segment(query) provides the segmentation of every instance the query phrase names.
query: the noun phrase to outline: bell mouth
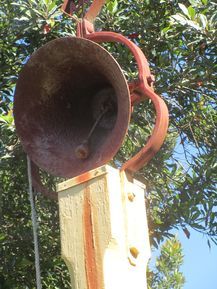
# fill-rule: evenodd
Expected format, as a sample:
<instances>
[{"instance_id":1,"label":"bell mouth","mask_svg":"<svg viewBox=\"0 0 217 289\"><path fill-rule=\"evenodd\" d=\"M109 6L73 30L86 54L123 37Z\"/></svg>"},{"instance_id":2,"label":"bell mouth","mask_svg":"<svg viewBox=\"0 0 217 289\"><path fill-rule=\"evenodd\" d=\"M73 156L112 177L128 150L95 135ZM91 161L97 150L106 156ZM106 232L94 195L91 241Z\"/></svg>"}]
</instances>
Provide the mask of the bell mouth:
<instances>
[{"instance_id":1,"label":"bell mouth","mask_svg":"<svg viewBox=\"0 0 217 289\"><path fill-rule=\"evenodd\" d=\"M73 177L104 164L113 158L121 145L128 128L130 116L130 99L128 85L119 65L113 57L101 46L87 39L72 37L67 37L51 41L36 51L25 65L20 73L15 92L14 103L14 112L16 129L24 149L34 163L46 171L56 176Z\"/></svg>"}]
</instances>

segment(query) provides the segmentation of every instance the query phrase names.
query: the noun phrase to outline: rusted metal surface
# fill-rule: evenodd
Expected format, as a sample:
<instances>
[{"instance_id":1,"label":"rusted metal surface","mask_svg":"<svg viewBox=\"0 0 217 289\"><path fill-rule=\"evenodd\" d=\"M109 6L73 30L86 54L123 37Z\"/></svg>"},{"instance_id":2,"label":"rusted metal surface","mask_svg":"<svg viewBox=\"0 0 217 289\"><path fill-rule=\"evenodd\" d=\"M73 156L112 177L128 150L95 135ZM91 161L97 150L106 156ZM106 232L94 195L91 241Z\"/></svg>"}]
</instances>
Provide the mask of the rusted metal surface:
<instances>
[{"instance_id":1,"label":"rusted metal surface","mask_svg":"<svg viewBox=\"0 0 217 289\"><path fill-rule=\"evenodd\" d=\"M106 0L95 0L90 7L90 9L89 9L84 17L84 19L85 19L90 22L93 23L96 17L99 13L100 12L103 5L105 4Z\"/></svg>"},{"instance_id":2,"label":"rusted metal surface","mask_svg":"<svg viewBox=\"0 0 217 289\"><path fill-rule=\"evenodd\" d=\"M129 87L131 96L131 104L132 106L148 98L152 101L156 113L155 126L152 133L145 146L133 157L124 164L121 169L135 172L148 163L155 155L159 150L163 143L166 136L168 127L169 119L168 110L166 105L162 98L155 93L153 89L154 76L151 74L147 60L141 49L131 41L122 35L114 32L108 32L104 31L100 32L94 32L93 23L94 19L91 19L91 21L87 21L88 17L84 17L82 21L78 23L77 28L77 37L83 37L98 43L105 42L116 42L121 43L128 47L134 56L135 59L138 66L138 79L133 82L129 83ZM92 5L96 7L101 8L100 1L93 1Z\"/></svg>"},{"instance_id":3,"label":"rusted metal surface","mask_svg":"<svg viewBox=\"0 0 217 289\"><path fill-rule=\"evenodd\" d=\"M56 176L71 178L106 163L114 156L121 145L127 131L130 117L130 97L127 83L119 65L109 53L99 45L89 40L73 37L66 37L49 42L38 50L32 55L20 74L16 88L14 104L14 110L16 129L24 149L34 163L44 170ZM110 112L105 115L92 134L89 141L89 156L84 159L79 159L76 154L76 149L88 136L100 110L96 104L99 94L104 92L108 88L113 88L117 109L113 114L114 121L112 122ZM112 123L111 127L105 127L105 122Z\"/></svg>"},{"instance_id":4,"label":"rusted metal surface","mask_svg":"<svg viewBox=\"0 0 217 289\"><path fill-rule=\"evenodd\" d=\"M148 61L139 47L123 35L113 32L94 32L94 21L106 0L94 0L92 4L82 20L78 21L77 28L77 37L67 37L51 41L35 52L24 67L18 79L15 93L14 110L16 129L24 149L35 164L53 175L71 178L77 176L102 165L111 160L120 147L126 134L133 106L146 99L150 99L154 106L156 113L155 125L152 133L146 145L133 157L122 166L122 170L136 171L149 162L161 147L166 136L168 125L168 112L166 104L153 90L154 77L150 72ZM120 67L116 61L107 51L97 44L102 42L116 42L124 44L132 52L138 67L138 79L128 84L127 83ZM105 97L98 97L101 93L108 89L115 91L115 101L110 96L114 113L113 120L106 109L105 120L101 114L98 103ZM40 180L40 176L34 165L33 176L33 185L49 197L56 198L55 194L44 188ZM67 14L72 15L76 8L73 1L65 0L62 9ZM88 1L78 1L78 10L81 4ZM106 121L111 127L105 126ZM105 106L106 101L101 105Z\"/></svg>"},{"instance_id":5,"label":"rusted metal surface","mask_svg":"<svg viewBox=\"0 0 217 289\"><path fill-rule=\"evenodd\" d=\"M96 168L93 170L87 172L81 175L79 175L73 178L67 180L61 183L57 184L57 191L59 192L67 189L80 184L90 181L90 179L93 179L97 177L101 176L105 174L107 174L107 170L106 166L101 166L103 167Z\"/></svg>"},{"instance_id":6,"label":"rusted metal surface","mask_svg":"<svg viewBox=\"0 0 217 289\"><path fill-rule=\"evenodd\" d=\"M146 99L151 99L155 109L156 113L155 127L154 128L152 134L144 148L132 158L125 163L122 167L122 170L136 171L149 162L159 150L163 143L166 136L168 125L169 120L167 107L164 101L154 91L152 87L152 83L153 77L150 71L147 60L140 48L133 43L125 37L119 34L112 32L96 32L85 35L86 38L99 43L102 42L118 42L123 44L127 46L130 50L134 56L138 67L138 80L133 83L129 86L131 94L131 104L132 106Z\"/></svg>"}]
</instances>

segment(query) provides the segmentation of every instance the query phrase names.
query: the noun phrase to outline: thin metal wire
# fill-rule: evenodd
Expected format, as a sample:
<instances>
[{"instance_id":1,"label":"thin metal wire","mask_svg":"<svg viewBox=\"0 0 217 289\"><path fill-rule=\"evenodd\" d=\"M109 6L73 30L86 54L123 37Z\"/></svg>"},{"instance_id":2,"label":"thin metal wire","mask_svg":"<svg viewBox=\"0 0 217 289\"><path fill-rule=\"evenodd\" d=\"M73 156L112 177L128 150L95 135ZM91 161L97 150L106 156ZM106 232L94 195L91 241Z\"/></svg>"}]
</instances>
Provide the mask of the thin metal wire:
<instances>
[{"instance_id":1,"label":"thin metal wire","mask_svg":"<svg viewBox=\"0 0 217 289\"><path fill-rule=\"evenodd\" d=\"M93 133L96 127L100 121L101 119L108 110L109 109L107 106L107 108L103 110L99 116L97 118L90 131L87 137L87 140L89 140Z\"/></svg>"},{"instance_id":2,"label":"thin metal wire","mask_svg":"<svg viewBox=\"0 0 217 289\"><path fill-rule=\"evenodd\" d=\"M36 283L37 289L42 289L41 278L40 266L40 262L39 247L38 243L37 226L38 228L36 212L33 194L32 183L31 163L31 162L28 156L27 157L27 167L28 173L29 191L29 197L31 208L31 216L33 232L34 247L35 259L36 280Z\"/></svg>"}]
</instances>

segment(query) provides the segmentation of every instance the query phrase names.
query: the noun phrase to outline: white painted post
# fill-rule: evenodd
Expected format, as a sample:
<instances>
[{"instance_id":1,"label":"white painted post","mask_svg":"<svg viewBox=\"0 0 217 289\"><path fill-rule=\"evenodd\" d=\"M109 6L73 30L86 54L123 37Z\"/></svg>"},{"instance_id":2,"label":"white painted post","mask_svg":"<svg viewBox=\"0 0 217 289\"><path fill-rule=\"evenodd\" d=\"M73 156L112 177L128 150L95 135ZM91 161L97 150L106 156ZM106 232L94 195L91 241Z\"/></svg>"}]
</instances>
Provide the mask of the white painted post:
<instances>
[{"instance_id":1,"label":"white painted post","mask_svg":"<svg viewBox=\"0 0 217 289\"><path fill-rule=\"evenodd\" d=\"M144 197L144 185L134 180L128 180L126 174L109 166L103 166L85 174L62 183L58 185L59 210L60 218L61 244L62 256L68 267L71 278L72 289L143 289L147 288L146 279L146 268L148 260L150 256L150 248Z\"/></svg>"}]
</instances>

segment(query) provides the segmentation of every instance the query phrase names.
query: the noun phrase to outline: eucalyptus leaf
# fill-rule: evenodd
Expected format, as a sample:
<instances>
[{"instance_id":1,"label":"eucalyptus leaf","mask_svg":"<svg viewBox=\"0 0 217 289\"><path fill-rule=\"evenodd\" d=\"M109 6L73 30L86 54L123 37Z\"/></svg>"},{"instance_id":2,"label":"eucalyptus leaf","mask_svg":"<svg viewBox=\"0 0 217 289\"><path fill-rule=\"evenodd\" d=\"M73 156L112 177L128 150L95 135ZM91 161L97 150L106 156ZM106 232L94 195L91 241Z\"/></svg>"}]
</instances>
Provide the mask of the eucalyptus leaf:
<instances>
[{"instance_id":1,"label":"eucalyptus leaf","mask_svg":"<svg viewBox=\"0 0 217 289\"><path fill-rule=\"evenodd\" d=\"M185 25L187 23L187 19L183 16L179 14L175 14L177 15L172 15L171 18L175 20L179 23L183 25Z\"/></svg>"},{"instance_id":2,"label":"eucalyptus leaf","mask_svg":"<svg viewBox=\"0 0 217 289\"><path fill-rule=\"evenodd\" d=\"M207 20L206 16L203 14L199 14L200 21L203 29L207 28L208 21Z\"/></svg>"},{"instance_id":3,"label":"eucalyptus leaf","mask_svg":"<svg viewBox=\"0 0 217 289\"><path fill-rule=\"evenodd\" d=\"M189 12L188 8L183 4L182 3L178 3L179 7L185 15L189 18L191 18Z\"/></svg>"},{"instance_id":4,"label":"eucalyptus leaf","mask_svg":"<svg viewBox=\"0 0 217 289\"><path fill-rule=\"evenodd\" d=\"M191 6L188 7L188 12L190 16L190 19L193 20L195 19L196 12L194 8Z\"/></svg>"}]
</instances>

